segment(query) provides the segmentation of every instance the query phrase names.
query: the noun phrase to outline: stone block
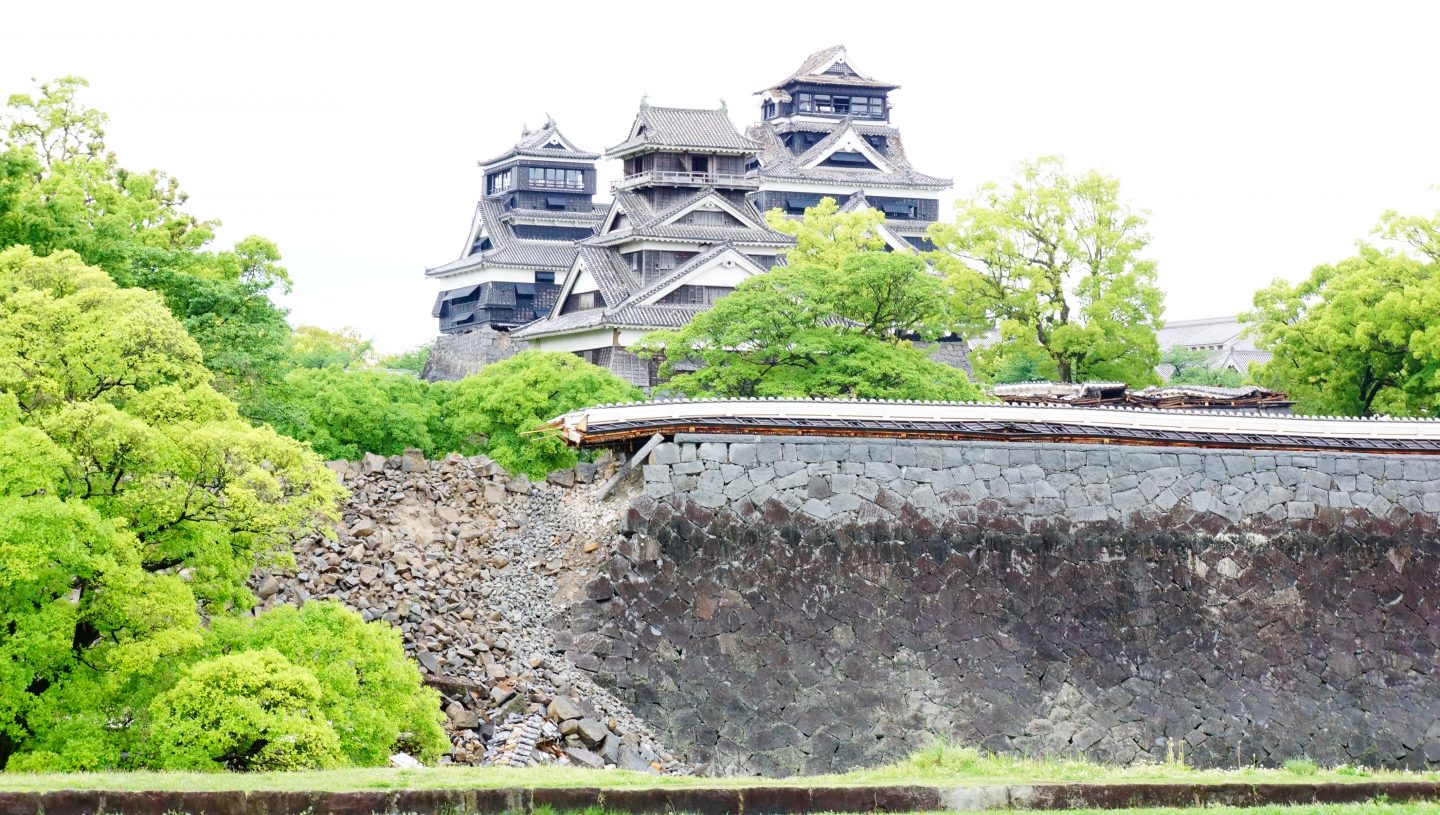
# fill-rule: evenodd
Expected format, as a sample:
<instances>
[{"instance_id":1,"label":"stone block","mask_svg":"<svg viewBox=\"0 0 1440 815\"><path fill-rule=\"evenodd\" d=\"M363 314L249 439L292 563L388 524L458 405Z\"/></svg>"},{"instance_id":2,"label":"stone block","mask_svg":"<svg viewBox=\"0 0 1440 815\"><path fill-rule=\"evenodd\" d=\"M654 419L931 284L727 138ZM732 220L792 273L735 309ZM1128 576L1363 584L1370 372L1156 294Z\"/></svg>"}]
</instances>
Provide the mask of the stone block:
<instances>
[{"instance_id":1,"label":"stone block","mask_svg":"<svg viewBox=\"0 0 1440 815\"><path fill-rule=\"evenodd\" d=\"M669 465L659 464L647 464L642 466L642 473L644 482L668 482L671 478L671 471Z\"/></svg>"},{"instance_id":2,"label":"stone block","mask_svg":"<svg viewBox=\"0 0 1440 815\"><path fill-rule=\"evenodd\" d=\"M756 444L748 443L732 443L729 448L729 460L731 464L747 467L755 465L758 460Z\"/></svg>"},{"instance_id":3,"label":"stone block","mask_svg":"<svg viewBox=\"0 0 1440 815\"><path fill-rule=\"evenodd\" d=\"M714 462L719 463L728 461L728 445L718 442L703 442L699 444L698 453L698 460L706 462Z\"/></svg>"},{"instance_id":4,"label":"stone block","mask_svg":"<svg viewBox=\"0 0 1440 815\"><path fill-rule=\"evenodd\" d=\"M866 465L865 476L880 482L890 482L900 477L900 468L892 463L888 463L872 461Z\"/></svg>"},{"instance_id":5,"label":"stone block","mask_svg":"<svg viewBox=\"0 0 1440 815\"><path fill-rule=\"evenodd\" d=\"M659 445L652 450L649 457L649 464L662 464L667 465L680 463L680 446L672 442L667 442Z\"/></svg>"}]
</instances>

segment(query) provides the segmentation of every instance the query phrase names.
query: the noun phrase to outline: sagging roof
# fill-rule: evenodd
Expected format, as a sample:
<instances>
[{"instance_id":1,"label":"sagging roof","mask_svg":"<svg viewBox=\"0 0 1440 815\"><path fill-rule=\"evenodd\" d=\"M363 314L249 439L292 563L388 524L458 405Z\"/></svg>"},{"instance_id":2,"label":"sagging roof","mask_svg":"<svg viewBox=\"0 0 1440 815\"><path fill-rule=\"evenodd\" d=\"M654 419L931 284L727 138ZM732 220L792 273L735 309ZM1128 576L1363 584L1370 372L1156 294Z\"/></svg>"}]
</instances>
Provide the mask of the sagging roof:
<instances>
[{"instance_id":1,"label":"sagging roof","mask_svg":"<svg viewBox=\"0 0 1440 815\"><path fill-rule=\"evenodd\" d=\"M608 444L660 434L689 433L802 435L859 438L933 438L1017 442L1062 442L1235 449L1302 450L1434 455L1440 451L1440 421L1279 416L1255 411L1230 412L1038 405L819 399L716 399L663 401L589 407L556 417L548 422L571 445Z\"/></svg>"},{"instance_id":2,"label":"sagging roof","mask_svg":"<svg viewBox=\"0 0 1440 815\"><path fill-rule=\"evenodd\" d=\"M626 141L606 150L606 158L616 158L645 148L670 149L690 149L701 151L740 153L754 153L760 146L741 134L730 119L725 109L700 109L657 107L642 103Z\"/></svg>"},{"instance_id":3,"label":"sagging roof","mask_svg":"<svg viewBox=\"0 0 1440 815\"><path fill-rule=\"evenodd\" d=\"M1293 404L1286 394L1256 386L1225 387L1201 385L1175 385L1153 386L1133 391L1124 383L1114 382L1054 383L1050 382L1027 382L992 386L991 392L994 396L1009 404L1062 404L1078 406L1128 406L1167 409L1191 409L1288 411Z\"/></svg>"}]
</instances>

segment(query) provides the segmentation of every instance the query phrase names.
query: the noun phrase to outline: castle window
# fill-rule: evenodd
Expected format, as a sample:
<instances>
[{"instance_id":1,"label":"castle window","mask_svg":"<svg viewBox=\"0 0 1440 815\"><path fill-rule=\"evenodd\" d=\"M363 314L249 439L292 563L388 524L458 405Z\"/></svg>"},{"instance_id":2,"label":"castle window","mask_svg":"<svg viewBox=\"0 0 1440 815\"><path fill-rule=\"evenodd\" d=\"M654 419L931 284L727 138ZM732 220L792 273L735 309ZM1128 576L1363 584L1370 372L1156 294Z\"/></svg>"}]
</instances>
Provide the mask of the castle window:
<instances>
[{"instance_id":1,"label":"castle window","mask_svg":"<svg viewBox=\"0 0 1440 815\"><path fill-rule=\"evenodd\" d=\"M773 118L776 114L776 105L774 101L768 100L762 104L762 118L768 119Z\"/></svg>"},{"instance_id":2,"label":"castle window","mask_svg":"<svg viewBox=\"0 0 1440 815\"><path fill-rule=\"evenodd\" d=\"M538 284L553 284L555 281L555 273L552 271L535 271L535 282Z\"/></svg>"},{"instance_id":3,"label":"castle window","mask_svg":"<svg viewBox=\"0 0 1440 815\"><path fill-rule=\"evenodd\" d=\"M861 153L853 151L835 151L822 162L823 165L860 169L875 169L874 165Z\"/></svg>"},{"instance_id":4,"label":"castle window","mask_svg":"<svg viewBox=\"0 0 1440 815\"><path fill-rule=\"evenodd\" d=\"M571 189L584 190L584 174L582 170L558 168L550 168L530 167L528 171L529 186L533 188Z\"/></svg>"},{"instance_id":5,"label":"castle window","mask_svg":"<svg viewBox=\"0 0 1440 815\"><path fill-rule=\"evenodd\" d=\"M501 172L492 174L489 178L489 185L488 194L494 194L502 192L511 188L513 181L511 170L506 170Z\"/></svg>"},{"instance_id":6,"label":"castle window","mask_svg":"<svg viewBox=\"0 0 1440 815\"><path fill-rule=\"evenodd\" d=\"M726 226L732 220L726 213L719 211L708 211L702 210L691 213L689 219L692 224L706 226Z\"/></svg>"}]
</instances>

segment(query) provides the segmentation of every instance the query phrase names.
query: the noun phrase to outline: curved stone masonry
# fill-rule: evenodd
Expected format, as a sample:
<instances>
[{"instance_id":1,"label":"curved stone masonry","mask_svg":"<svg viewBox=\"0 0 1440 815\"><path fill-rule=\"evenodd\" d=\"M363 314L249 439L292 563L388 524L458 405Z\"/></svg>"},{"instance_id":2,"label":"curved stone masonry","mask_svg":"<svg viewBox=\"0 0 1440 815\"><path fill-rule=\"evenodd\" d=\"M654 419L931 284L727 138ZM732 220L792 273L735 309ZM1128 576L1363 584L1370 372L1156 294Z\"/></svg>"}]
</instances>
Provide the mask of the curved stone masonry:
<instances>
[{"instance_id":1,"label":"curved stone masonry","mask_svg":"<svg viewBox=\"0 0 1440 815\"><path fill-rule=\"evenodd\" d=\"M630 537L558 626L557 644L661 733L671 747L715 771L777 774L839 770L896 759L939 735L989 748L1038 755L1083 755L1108 761L1161 760L1174 750L1200 765L1275 764L1303 754L1323 763L1420 767L1440 760L1440 687L1437 683L1440 457L998 442L929 442L681 434L652 452L623 522Z\"/></svg>"}]
</instances>

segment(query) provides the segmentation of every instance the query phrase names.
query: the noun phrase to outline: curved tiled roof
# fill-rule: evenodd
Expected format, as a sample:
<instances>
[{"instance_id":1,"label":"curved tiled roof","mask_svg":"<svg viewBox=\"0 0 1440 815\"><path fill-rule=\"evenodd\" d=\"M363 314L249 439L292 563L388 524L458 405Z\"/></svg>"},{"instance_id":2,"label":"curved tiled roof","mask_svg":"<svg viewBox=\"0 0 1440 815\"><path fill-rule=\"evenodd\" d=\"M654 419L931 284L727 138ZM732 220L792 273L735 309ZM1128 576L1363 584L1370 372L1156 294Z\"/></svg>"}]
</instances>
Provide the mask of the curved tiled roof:
<instances>
[{"instance_id":1,"label":"curved tiled roof","mask_svg":"<svg viewBox=\"0 0 1440 815\"><path fill-rule=\"evenodd\" d=\"M895 84L875 79L858 71L849 63L845 45L835 45L811 54L791 75L773 85L769 89L775 89L797 82L876 88L889 90L899 88Z\"/></svg>"},{"instance_id":2,"label":"curved tiled roof","mask_svg":"<svg viewBox=\"0 0 1440 815\"><path fill-rule=\"evenodd\" d=\"M482 166L490 165L517 156L525 156L545 158L562 158L594 161L600 158L600 154L588 152L579 149L562 134L552 119L547 119L546 123L536 131L525 130L512 148L497 156L478 162ZM563 149L549 148L544 146L556 140L563 145Z\"/></svg>"},{"instance_id":3,"label":"curved tiled roof","mask_svg":"<svg viewBox=\"0 0 1440 815\"><path fill-rule=\"evenodd\" d=\"M899 131L895 127L861 123L851 117L833 122L807 122L802 125L790 124L779 127L767 122L752 125L746 133L761 144L759 177L763 180L784 180L923 190L946 190L953 185L952 180L928 175L915 170L910 163ZM804 166L826 153L850 129L858 135L884 135L887 149L878 152L893 171L826 167L808 167ZM782 134L796 131L821 132L827 136L797 156L783 143Z\"/></svg>"},{"instance_id":4,"label":"curved tiled roof","mask_svg":"<svg viewBox=\"0 0 1440 815\"><path fill-rule=\"evenodd\" d=\"M491 199L483 199L477 205L477 219L492 245L490 249L466 255L452 262L426 270L427 276L441 276L466 271L488 265L511 266L561 271L568 270L576 255L576 243L569 240L522 239L515 236L510 224L516 218L518 211L506 211L500 203ZM545 211L545 219L558 221L573 220L575 226L593 230L598 225L599 215L593 212L568 213L561 211Z\"/></svg>"},{"instance_id":5,"label":"curved tiled roof","mask_svg":"<svg viewBox=\"0 0 1440 815\"><path fill-rule=\"evenodd\" d=\"M646 147L669 148L693 148L699 150L751 153L760 147L737 130L725 109L699 109L656 107L642 103L626 141L607 150L606 156L612 158Z\"/></svg>"}]
</instances>

